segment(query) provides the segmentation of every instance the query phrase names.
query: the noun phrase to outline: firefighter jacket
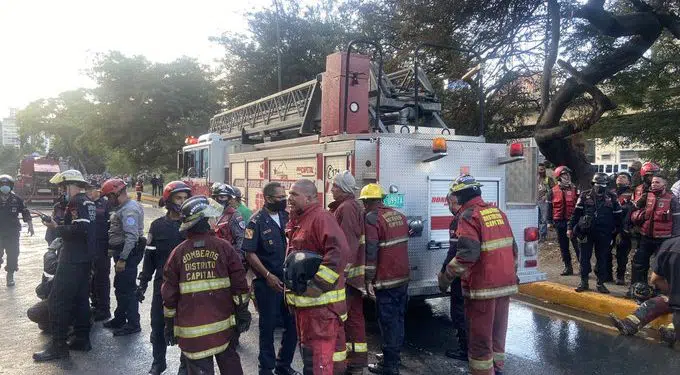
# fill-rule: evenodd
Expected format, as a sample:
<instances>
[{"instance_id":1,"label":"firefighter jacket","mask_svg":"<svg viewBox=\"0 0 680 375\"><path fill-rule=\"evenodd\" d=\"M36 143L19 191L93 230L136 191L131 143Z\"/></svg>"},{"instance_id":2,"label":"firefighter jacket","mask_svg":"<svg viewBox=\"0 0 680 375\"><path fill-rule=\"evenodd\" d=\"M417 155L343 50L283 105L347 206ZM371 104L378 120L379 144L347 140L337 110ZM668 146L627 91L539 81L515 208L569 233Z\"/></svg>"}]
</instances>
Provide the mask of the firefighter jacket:
<instances>
[{"instance_id":1,"label":"firefighter jacket","mask_svg":"<svg viewBox=\"0 0 680 375\"><path fill-rule=\"evenodd\" d=\"M173 250L165 266L161 291L163 300L165 318L174 318L174 333L177 338L179 347L187 358L195 360L213 356L226 350L235 332L236 320L236 307L248 303L248 288L245 271L237 253L230 244L211 233L189 233L188 238Z\"/></svg>"},{"instance_id":2,"label":"firefighter jacket","mask_svg":"<svg viewBox=\"0 0 680 375\"><path fill-rule=\"evenodd\" d=\"M645 193L649 191L649 185L645 183L644 183L637 185L634 190L632 200L635 202L641 198Z\"/></svg>"},{"instance_id":3,"label":"firefighter jacket","mask_svg":"<svg viewBox=\"0 0 680 375\"><path fill-rule=\"evenodd\" d=\"M109 223L110 213L108 201L106 197L101 197L94 201L95 206L96 210L96 231L97 243L98 251L103 251L105 255L108 251L108 231L110 226Z\"/></svg>"},{"instance_id":4,"label":"firefighter jacket","mask_svg":"<svg viewBox=\"0 0 680 375\"><path fill-rule=\"evenodd\" d=\"M135 191L138 192L143 192L143 183L140 181L136 183L135 187Z\"/></svg>"},{"instance_id":5,"label":"firefighter jacket","mask_svg":"<svg viewBox=\"0 0 680 375\"><path fill-rule=\"evenodd\" d=\"M657 239L669 238L675 236L680 235L680 205L672 193L664 190L658 194L650 192L646 194L645 206L633 212L631 216L632 223L641 226L641 235Z\"/></svg>"},{"instance_id":6,"label":"firefighter jacket","mask_svg":"<svg viewBox=\"0 0 680 375\"><path fill-rule=\"evenodd\" d=\"M32 221L29 210L26 207L23 200L13 192L10 192L5 200L0 199L0 233L5 234L21 232L21 225L18 218L20 214L24 222L28 223Z\"/></svg>"},{"instance_id":7,"label":"firefighter jacket","mask_svg":"<svg viewBox=\"0 0 680 375\"><path fill-rule=\"evenodd\" d=\"M224 210L222 216L218 219L217 224L216 233L218 237L223 239L230 243L240 254L243 241L246 225L240 213L234 208L228 205Z\"/></svg>"},{"instance_id":8,"label":"firefighter jacket","mask_svg":"<svg viewBox=\"0 0 680 375\"><path fill-rule=\"evenodd\" d=\"M374 284L375 289L389 289L408 284L410 271L408 253L409 230L406 217L398 211L380 204L376 209L366 214L366 281Z\"/></svg>"},{"instance_id":9,"label":"firefighter jacket","mask_svg":"<svg viewBox=\"0 0 680 375\"><path fill-rule=\"evenodd\" d=\"M548 194L547 199L549 204L548 211L548 219L554 223L556 221L567 221L573 213L576 203L578 197L576 189L573 185L567 187L557 184L551 190Z\"/></svg>"},{"instance_id":10,"label":"firefighter jacket","mask_svg":"<svg viewBox=\"0 0 680 375\"><path fill-rule=\"evenodd\" d=\"M169 257L173 249L186 239L184 233L179 231L181 220L171 220L167 215L157 219L152 222L148 233L146 250L145 251L142 271L139 276L139 280L144 283L148 283L152 279L157 280L162 279L164 265Z\"/></svg>"},{"instance_id":11,"label":"firefighter jacket","mask_svg":"<svg viewBox=\"0 0 680 375\"><path fill-rule=\"evenodd\" d=\"M461 208L457 231L458 241L457 254L447 267L447 274L461 277L461 283L464 296L471 299L489 299L508 296L518 292L516 269L517 253L517 246L507 216L500 209L484 202L481 197L477 196L464 204Z\"/></svg>"},{"instance_id":12,"label":"firefighter jacket","mask_svg":"<svg viewBox=\"0 0 680 375\"><path fill-rule=\"evenodd\" d=\"M633 194L632 188L628 187L617 189L618 202L621 207L622 211L622 226L621 230L626 233L630 232L632 228L631 215L635 208L632 198Z\"/></svg>"},{"instance_id":13,"label":"firefighter jacket","mask_svg":"<svg viewBox=\"0 0 680 375\"><path fill-rule=\"evenodd\" d=\"M333 213L346 237L349 247L348 261L345 270L346 284L360 290L364 288L365 284L364 280L365 270L365 238L364 211L362 205L352 196L347 196L346 198L335 201L329 204L329 210Z\"/></svg>"},{"instance_id":14,"label":"firefighter jacket","mask_svg":"<svg viewBox=\"0 0 680 375\"><path fill-rule=\"evenodd\" d=\"M312 281L323 293L318 297L311 297L294 294L288 291L285 293L286 301L289 305L298 308L326 307L336 314L342 319L346 319L347 313L346 304L345 279L344 272L350 251L344 234L333 215L326 211L319 205L311 205L302 214L292 215L286 229L288 241L287 255L299 251L309 251L317 253L324 257Z\"/></svg>"},{"instance_id":15,"label":"firefighter jacket","mask_svg":"<svg viewBox=\"0 0 680 375\"><path fill-rule=\"evenodd\" d=\"M611 233L620 231L622 223L622 211L617 195L606 190L601 194L596 193L591 189L580 194L573 214L568 224L568 229L575 230L581 237L595 232L612 234ZM585 216L589 216L591 219L584 221L580 220ZM589 228L583 228L584 222L589 222Z\"/></svg>"},{"instance_id":16,"label":"firefighter jacket","mask_svg":"<svg viewBox=\"0 0 680 375\"><path fill-rule=\"evenodd\" d=\"M59 256L59 262L70 263L88 263L93 260L96 252L96 208L93 202L82 192L70 198L66 207L63 225L58 225L55 230L55 235L62 238L63 242L63 249Z\"/></svg>"},{"instance_id":17,"label":"firefighter jacket","mask_svg":"<svg viewBox=\"0 0 680 375\"><path fill-rule=\"evenodd\" d=\"M52 214L52 218L58 225L63 224L67 203L61 195L60 201L54 204ZM47 228L45 236L45 239L48 245L57 238L56 234L56 230L51 228Z\"/></svg>"}]
</instances>

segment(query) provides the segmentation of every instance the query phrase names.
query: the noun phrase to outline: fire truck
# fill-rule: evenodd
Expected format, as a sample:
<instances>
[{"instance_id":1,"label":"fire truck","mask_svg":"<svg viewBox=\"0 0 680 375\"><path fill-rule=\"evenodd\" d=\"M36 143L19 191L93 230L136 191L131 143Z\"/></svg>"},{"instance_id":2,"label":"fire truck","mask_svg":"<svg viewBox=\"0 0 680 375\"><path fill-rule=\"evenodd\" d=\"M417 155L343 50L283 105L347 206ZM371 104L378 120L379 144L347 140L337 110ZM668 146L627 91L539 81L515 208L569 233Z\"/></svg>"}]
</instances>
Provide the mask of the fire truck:
<instances>
[{"instance_id":1,"label":"fire truck","mask_svg":"<svg viewBox=\"0 0 680 375\"><path fill-rule=\"evenodd\" d=\"M49 181L55 174L60 172L60 166L58 161L53 159L33 154L21 160L19 168L19 173L16 184L15 191L28 203L54 203L58 198L59 194L55 185L49 183Z\"/></svg>"},{"instance_id":2,"label":"fire truck","mask_svg":"<svg viewBox=\"0 0 680 375\"><path fill-rule=\"evenodd\" d=\"M452 181L462 173L469 173L482 183L482 199L496 205L507 213L520 250L518 275L521 283L545 280L545 274L539 271L537 253L538 233L535 183L537 151L529 142L502 144L487 143L482 136L457 135L442 119L440 102L430 81L421 69L406 69L383 75L379 64L372 63L369 57L348 51L332 54L326 58L326 71L310 81L216 115L210 121L210 133L186 139L186 145L178 156L178 167L197 193L207 194L212 182L226 182L240 189L248 206L253 209L262 208L264 200L260 190L269 181L278 181L288 190L298 178L316 181L320 201L327 206L332 200L330 189L334 177L339 171L350 170L360 186L374 182L381 184L387 193L384 203L407 216L412 235L409 241L409 253L411 272L410 295L427 297L439 294L436 277L448 250L451 216L445 198Z\"/></svg>"}]
</instances>

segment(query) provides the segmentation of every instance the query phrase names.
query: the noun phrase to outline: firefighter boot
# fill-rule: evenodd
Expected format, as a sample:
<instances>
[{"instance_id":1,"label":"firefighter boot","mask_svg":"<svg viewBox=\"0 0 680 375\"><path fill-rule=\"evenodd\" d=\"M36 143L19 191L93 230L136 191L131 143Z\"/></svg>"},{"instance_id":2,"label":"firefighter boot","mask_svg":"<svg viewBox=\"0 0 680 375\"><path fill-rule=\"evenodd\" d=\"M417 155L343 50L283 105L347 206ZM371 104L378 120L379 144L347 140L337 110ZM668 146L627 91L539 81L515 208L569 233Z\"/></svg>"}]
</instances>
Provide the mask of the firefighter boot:
<instances>
[{"instance_id":1,"label":"firefighter boot","mask_svg":"<svg viewBox=\"0 0 680 375\"><path fill-rule=\"evenodd\" d=\"M399 372L400 373L398 368L390 368L384 367L382 362L379 362L375 364L369 364L368 367L369 372L376 374L389 375L399 375Z\"/></svg>"},{"instance_id":2,"label":"firefighter boot","mask_svg":"<svg viewBox=\"0 0 680 375\"><path fill-rule=\"evenodd\" d=\"M566 265L563 271L560 275L563 276L570 276L574 274L572 265L570 264Z\"/></svg>"},{"instance_id":3,"label":"firefighter boot","mask_svg":"<svg viewBox=\"0 0 680 375\"><path fill-rule=\"evenodd\" d=\"M14 275L14 271L8 271L6 277L6 283L7 287L10 287L15 286Z\"/></svg>"},{"instance_id":4,"label":"firefighter boot","mask_svg":"<svg viewBox=\"0 0 680 375\"><path fill-rule=\"evenodd\" d=\"M89 338L83 337L74 337L67 341L67 343L69 350L80 351L84 351L86 352L91 350L92 348Z\"/></svg>"},{"instance_id":5,"label":"firefighter boot","mask_svg":"<svg viewBox=\"0 0 680 375\"><path fill-rule=\"evenodd\" d=\"M61 343L57 343L52 341L48 345L46 349L42 351L34 353L33 358L36 362L40 362L49 361L57 359L68 358L69 356L69 351L68 347L65 342Z\"/></svg>"},{"instance_id":6,"label":"firefighter boot","mask_svg":"<svg viewBox=\"0 0 680 375\"><path fill-rule=\"evenodd\" d=\"M580 293L581 292L588 291L589 289L588 279L582 279L580 284L575 290L575 291Z\"/></svg>"},{"instance_id":7,"label":"firefighter boot","mask_svg":"<svg viewBox=\"0 0 680 375\"><path fill-rule=\"evenodd\" d=\"M450 349L445 352L445 355L450 358L458 360L468 362L468 353L467 336L466 332L461 330L457 330L458 343L458 347L455 349Z\"/></svg>"},{"instance_id":8,"label":"firefighter boot","mask_svg":"<svg viewBox=\"0 0 680 375\"><path fill-rule=\"evenodd\" d=\"M610 292L606 286L605 287L604 283L598 283L596 286L597 291L600 293L605 294L609 294Z\"/></svg>"},{"instance_id":9,"label":"firefighter boot","mask_svg":"<svg viewBox=\"0 0 680 375\"><path fill-rule=\"evenodd\" d=\"M634 335L638 332L638 326L631 320L627 318L623 319L620 319L615 315L610 312L609 317L612 323L619 331L621 335L629 336Z\"/></svg>"},{"instance_id":10,"label":"firefighter boot","mask_svg":"<svg viewBox=\"0 0 680 375\"><path fill-rule=\"evenodd\" d=\"M154 363L151 368L149 372L149 374L154 375L159 375L163 373L166 369L167 367L166 363Z\"/></svg>"},{"instance_id":11,"label":"firefighter boot","mask_svg":"<svg viewBox=\"0 0 680 375\"><path fill-rule=\"evenodd\" d=\"M676 341L676 335L675 330L673 325L668 325L670 326L661 326L659 329L660 338L660 342L667 345L672 348L673 348Z\"/></svg>"}]
</instances>

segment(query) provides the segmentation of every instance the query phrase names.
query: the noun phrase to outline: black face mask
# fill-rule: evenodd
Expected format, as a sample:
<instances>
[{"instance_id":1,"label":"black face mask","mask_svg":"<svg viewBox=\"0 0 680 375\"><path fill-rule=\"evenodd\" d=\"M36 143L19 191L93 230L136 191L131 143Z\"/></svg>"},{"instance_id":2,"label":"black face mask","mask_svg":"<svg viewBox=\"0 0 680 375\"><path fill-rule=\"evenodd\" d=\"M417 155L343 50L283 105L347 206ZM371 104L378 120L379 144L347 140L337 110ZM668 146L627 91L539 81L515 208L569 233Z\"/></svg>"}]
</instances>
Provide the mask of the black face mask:
<instances>
[{"instance_id":1,"label":"black face mask","mask_svg":"<svg viewBox=\"0 0 680 375\"><path fill-rule=\"evenodd\" d=\"M287 201L286 199L282 199L282 200L271 203L270 202L266 202L265 207L270 211L276 212L285 210L287 206Z\"/></svg>"}]
</instances>

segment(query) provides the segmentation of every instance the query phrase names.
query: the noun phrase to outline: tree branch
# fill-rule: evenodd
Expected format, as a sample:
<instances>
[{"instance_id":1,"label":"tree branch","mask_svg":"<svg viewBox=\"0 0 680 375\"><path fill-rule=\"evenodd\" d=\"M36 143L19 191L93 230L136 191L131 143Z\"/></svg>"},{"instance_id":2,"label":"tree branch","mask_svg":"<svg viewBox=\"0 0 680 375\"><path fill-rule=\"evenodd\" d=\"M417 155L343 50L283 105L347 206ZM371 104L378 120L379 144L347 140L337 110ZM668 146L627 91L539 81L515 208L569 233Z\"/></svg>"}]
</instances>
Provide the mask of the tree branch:
<instances>
[{"instance_id":1,"label":"tree branch","mask_svg":"<svg viewBox=\"0 0 680 375\"><path fill-rule=\"evenodd\" d=\"M548 105L550 98L550 90L552 78L552 70L556 61L558 53L560 36L560 7L557 0L548 0L548 7L549 19L546 34L550 32L549 42L546 42L547 48L546 55L546 59L544 63L541 90L541 101L540 105L541 115Z\"/></svg>"},{"instance_id":2,"label":"tree branch","mask_svg":"<svg viewBox=\"0 0 680 375\"><path fill-rule=\"evenodd\" d=\"M577 10L573 16L585 19L601 33L608 36L617 37L640 35L651 35L662 26L656 15L652 12L640 12L616 16L609 12L603 9L604 0L590 0L587 4Z\"/></svg>"}]
</instances>

